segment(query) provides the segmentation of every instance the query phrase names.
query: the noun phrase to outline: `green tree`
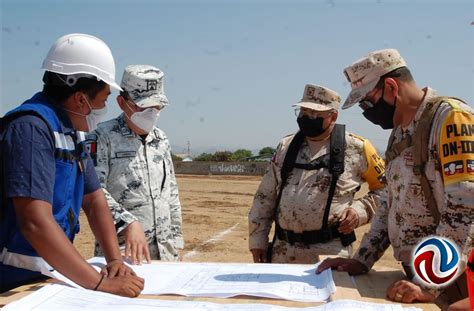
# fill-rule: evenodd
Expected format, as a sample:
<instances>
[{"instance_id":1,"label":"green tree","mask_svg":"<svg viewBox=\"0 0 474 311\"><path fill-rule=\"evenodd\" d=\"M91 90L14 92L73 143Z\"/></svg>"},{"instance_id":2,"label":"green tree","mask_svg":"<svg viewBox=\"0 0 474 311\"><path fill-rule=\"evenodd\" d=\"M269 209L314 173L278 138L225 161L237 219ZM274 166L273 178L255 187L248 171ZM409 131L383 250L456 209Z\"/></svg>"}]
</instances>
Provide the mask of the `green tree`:
<instances>
[{"instance_id":1,"label":"green tree","mask_svg":"<svg viewBox=\"0 0 474 311\"><path fill-rule=\"evenodd\" d=\"M262 148L259 152L259 154L260 156L265 155L272 155L276 150L275 148L271 147L266 147Z\"/></svg>"},{"instance_id":2,"label":"green tree","mask_svg":"<svg viewBox=\"0 0 474 311\"><path fill-rule=\"evenodd\" d=\"M171 154L171 155L173 162L178 162L182 161L182 158L172 153Z\"/></svg>"},{"instance_id":3,"label":"green tree","mask_svg":"<svg viewBox=\"0 0 474 311\"><path fill-rule=\"evenodd\" d=\"M213 161L213 154L207 153L202 153L195 158L194 157L194 161Z\"/></svg>"},{"instance_id":4,"label":"green tree","mask_svg":"<svg viewBox=\"0 0 474 311\"><path fill-rule=\"evenodd\" d=\"M224 162L226 162L231 161L232 153L233 152L227 151L219 151L215 152L212 158L213 161Z\"/></svg>"},{"instance_id":5,"label":"green tree","mask_svg":"<svg viewBox=\"0 0 474 311\"><path fill-rule=\"evenodd\" d=\"M231 161L241 161L246 159L252 157L252 153L250 150L244 149L238 149L232 154Z\"/></svg>"}]
</instances>

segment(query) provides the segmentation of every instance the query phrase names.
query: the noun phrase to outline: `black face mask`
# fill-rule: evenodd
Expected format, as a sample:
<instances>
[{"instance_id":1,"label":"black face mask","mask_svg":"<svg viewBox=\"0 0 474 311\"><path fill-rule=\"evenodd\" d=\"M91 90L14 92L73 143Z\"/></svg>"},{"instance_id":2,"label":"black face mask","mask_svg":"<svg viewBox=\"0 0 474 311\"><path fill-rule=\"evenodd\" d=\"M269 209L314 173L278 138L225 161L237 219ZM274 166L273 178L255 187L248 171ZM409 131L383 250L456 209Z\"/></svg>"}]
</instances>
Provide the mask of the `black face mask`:
<instances>
[{"instance_id":1,"label":"black face mask","mask_svg":"<svg viewBox=\"0 0 474 311\"><path fill-rule=\"evenodd\" d=\"M326 128L325 130L323 127L324 118L320 117L318 117L314 119L312 119L307 116L297 117L297 122L299 127L302 134L308 137L316 137L320 135L325 132Z\"/></svg>"},{"instance_id":2,"label":"black face mask","mask_svg":"<svg viewBox=\"0 0 474 311\"><path fill-rule=\"evenodd\" d=\"M374 107L367 109L363 112L364 117L373 123L378 125L385 129L394 129L393 119L396 107L396 96L395 101L393 105L391 105L383 99L384 90L380 99L376 102Z\"/></svg>"}]
</instances>

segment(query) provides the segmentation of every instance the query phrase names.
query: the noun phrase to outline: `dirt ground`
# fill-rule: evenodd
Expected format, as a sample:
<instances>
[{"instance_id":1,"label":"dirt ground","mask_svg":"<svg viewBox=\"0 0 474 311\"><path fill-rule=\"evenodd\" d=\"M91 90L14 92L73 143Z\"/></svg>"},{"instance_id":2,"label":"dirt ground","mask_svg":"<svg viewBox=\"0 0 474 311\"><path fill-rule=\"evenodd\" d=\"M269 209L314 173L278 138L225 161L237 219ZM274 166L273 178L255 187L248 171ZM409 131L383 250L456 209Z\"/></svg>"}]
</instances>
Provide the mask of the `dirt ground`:
<instances>
[{"instance_id":1,"label":"dirt ground","mask_svg":"<svg viewBox=\"0 0 474 311\"><path fill-rule=\"evenodd\" d=\"M182 253L183 261L190 262L252 262L252 257L248 249L248 233L247 214L252 203L253 197L261 179L259 176L212 176L178 175L177 178L182 209L185 247ZM81 214L81 231L75 240L75 244L84 258L89 258L93 256L93 247L94 239L88 225L86 217ZM391 247L376 265L399 268L401 266L393 259ZM356 230L357 240L353 249L357 249L360 239L370 226L366 225Z\"/></svg>"}]
</instances>

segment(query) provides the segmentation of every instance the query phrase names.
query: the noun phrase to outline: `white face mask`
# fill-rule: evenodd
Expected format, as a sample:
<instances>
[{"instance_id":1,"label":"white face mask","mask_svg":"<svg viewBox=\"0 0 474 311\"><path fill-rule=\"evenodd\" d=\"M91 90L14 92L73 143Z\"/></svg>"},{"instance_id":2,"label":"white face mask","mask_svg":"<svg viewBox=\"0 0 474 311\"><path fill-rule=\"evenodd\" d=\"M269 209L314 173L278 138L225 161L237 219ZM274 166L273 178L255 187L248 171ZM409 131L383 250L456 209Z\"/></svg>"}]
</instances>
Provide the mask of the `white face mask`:
<instances>
[{"instance_id":1,"label":"white face mask","mask_svg":"<svg viewBox=\"0 0 474 311\"><path fill-rule=\"evenodd\" d=\"M161 111L155 108L148 108L140 112L134 112L131 117L130 120L138 127L147 133L151 131L155 125L158 119Z\"/></svg>"},{"instance_id":2,"label":"white face mask","mask_svg":"<svg viewBox=\"0 0 474 311\"><path fill-rule=\"evenodd\" d=\"M101 121L107 112L107 106L102 107L104 108L97 109L93 109L89 103L87 99L86 98L86 102L91 110L89 114L87 115L86 116L86 120L88 127L88 131L90 132L96 129L98 125Z\"/></svg>"},{"instance_id":3,"label":"white face mask","mask_svg":"<svg viewBox=\"0 0 474 311\"><path fill-rule=\"evenodd\" d=\"M98 125L107 112L107 107L106 105L102 108L97 109L93 109L86 97L84 97L85 100L90 109L90 113L86 115L81 113L76 112L68 109L62 108L65 110L74 114L86 117L86 120L88 128L88 132L90 132L96 129Z\"/></svg>"}]
</instances>

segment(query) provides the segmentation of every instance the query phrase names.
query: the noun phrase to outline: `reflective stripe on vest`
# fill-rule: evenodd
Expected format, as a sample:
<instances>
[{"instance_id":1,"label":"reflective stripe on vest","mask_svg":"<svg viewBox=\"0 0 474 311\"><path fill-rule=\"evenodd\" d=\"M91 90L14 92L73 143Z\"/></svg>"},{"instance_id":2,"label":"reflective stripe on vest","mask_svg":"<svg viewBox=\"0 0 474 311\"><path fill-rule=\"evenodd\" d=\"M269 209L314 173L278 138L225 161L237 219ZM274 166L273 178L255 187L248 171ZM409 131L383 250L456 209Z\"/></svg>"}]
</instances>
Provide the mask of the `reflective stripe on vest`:
<instances>
[{"instance_id":1,"label":"reflective stripe on vest","mask_svg":"<svg viewBox=\"0 0 474 311\"><path fill-rule=\"evenodd\" d=\"M69 240L73 241L75 234L79 229L78 220L84 192L84 178L82 173L79 169L78 158L85 144L85 133L79 132L63 133L61 124L53 106L49 104L43 94L39 93L32 98L13 110L6 114L6 116L17 113L28 114L29 112L43 119L49 127L54 137L55 153L55 173L52 203L52 215ZM3 266L2 271L6 272L5 281L13 282L15 278L15 269L8 270L10 266L30 270L35 275L45 261L40 257L21 233L13 206L10 199L6 209L5 218L0 224L0 231L3 235L0 239L0 262Z\"/></svg>"},{"instance_id":2,"label":"reflective stripe on vest","mask_svg":"<svg viewBox=\"0 0 474 311\"><path fill-rule=\"evenodd\" d=\"M12 252L9 252L7 248L4 248L0 254L0 262L6 265L14 266L15 267L33 271L41 272L47 270L52 270L53 268L41 257L24 255Z\"/></svg>"}]
</instances>

